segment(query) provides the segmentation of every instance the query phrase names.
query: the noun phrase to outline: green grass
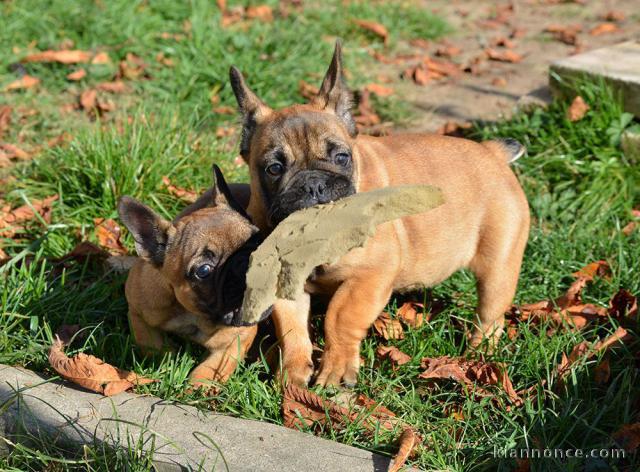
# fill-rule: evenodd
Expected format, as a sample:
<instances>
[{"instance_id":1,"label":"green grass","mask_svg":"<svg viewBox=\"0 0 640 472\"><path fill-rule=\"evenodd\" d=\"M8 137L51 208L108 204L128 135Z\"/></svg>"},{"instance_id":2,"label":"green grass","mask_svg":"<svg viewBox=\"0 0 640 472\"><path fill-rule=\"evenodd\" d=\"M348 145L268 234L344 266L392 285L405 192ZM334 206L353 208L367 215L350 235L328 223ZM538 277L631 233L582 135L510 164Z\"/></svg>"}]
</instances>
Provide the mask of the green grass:
<instances>
[{"instance_id":1,"label":"green grass","mask_svg":"<svg viewBox=\"0 0 640 472\"><path fill-rule=\"evenodd\" d=\"M50 225L35 222L15 239L2 239L2 246L13 259L0 268L0 362L52 373L45 358L52 334L60 324L80 324L85 331L72 352L86 351L114 364L161 380L136 391L243 417L281 424L281 392L266 361L244 364L214 399L187 392L187 375L203 353L199 347L184 342L178 353L155 359L141 357L128 330L123 285L125 276L92 263L55 263L52 259L67 253L80 240L93 238L93 217L116 217L115 201L121 194L135 195L170 217L183 205L162 188L161 177L167 174L176 185L202 190L211 184L210 163L219 162L229 180L246 180L246 170L232 163L237 151L234 138L216 139L213 128L235 122L235 117L211 115L210 95L219 94L222 104L233 105L226 77L230 63L246 71L251 84L273 107L299 100L298 79L319 83L329 59L334 35L345 37L350 83L357 87L376 76L365 47L373 40L348 22L351 17L381 20L393 34L392 43L417 36L428 37L444 33L445 24L416 7L350 2L346 15L336 16L337 0L324 9L311 1L303 13L269 24L251 23L245 32L239 26L221 30L214 2L61 2L10 1L0 4L0 64L14 63L23 56L11 50L37 39L37 48L44 50L70 38L78 49L108 49L114 66L89 66L89 77L80 85L67 83L63 77L74 67L55 65L27 65L28 72L43 79L39 90L1 95L13 107L35 107L39 114L24 119L4 138L10 143L21 135L31 147L64 130L74 135L70 145L41 151L33 160L10 170L14 178L1 198L14 205L58 193ZM622 425L636 420L640 383L637 365L638 341L611 354L611 382L598 386L592 378L596 359L578 364L564 389L558 392L540 387L562 355L578 343L614 331L612 322L577 333L561 330L549 338L544 327L522 326L515 340L504 338L491 360L505 362L516 389L536 386L541 401L508 411L502 405L472 397L448 381L431 388L417 378L421 356L461 355L465 349L463 330L472 317L476 299L472 275L462 271L433 290L433 297L445 301L445 310L419 329L408 331L404 340L390 341L415 359L393 371L388 363L378 364L374 349L385 341L369 336L362 348L364 363L356 391L371 396L415 427L426 440L413 464L423 469L472 470L511 470L515 461L492 458L493 447L615 448L610 435ZM474 139L511 136L526 144L530 153L515 166L529 199L534 217L517 299L526 303L560 295L571 283L570 273L593 260L606 259L612 267L611 280L600 279L585 289L584 300L604 306L619 287L640 293L640 230L627 237L619 231L630 219L630 210L640 204L640 167L623 155L615 138L628 123L615 97L605 87L586 87L580 92L592 108L584 119L573 124L565 118L566 103L558 103L494 124L477 124ZM35 450L19 448L0 462L0 468L16 470L106 470L115 463L133 470L147 470L149 464L132 451L90 449L80 458L42 444ZM60 113L58 106L73 101L79 90L112 77L117 61L131 51L149 63L151 79L128 82L132 92L117 98L118 112L92 124L80 112ZM389 433L370 438L356 422L343 430L324 429L323 436L386 454L396 452ZM563 465L552 460L531 461L532 470L622 470L639 466L637 454L623 463L576 459ZM379 104L381 112L397 123L407 116L400 103L392 100ZM182 41L160 39L161 32L182 33L185 19L191 22L190 34ZM176 60L171 69L154 63L158 51ZM0 70L0 87L16 78L6 67ZM461 410L464 422L449 415L453 408ZM125 244L134 250L129 235Z\"/></svg>"}]
</instances>

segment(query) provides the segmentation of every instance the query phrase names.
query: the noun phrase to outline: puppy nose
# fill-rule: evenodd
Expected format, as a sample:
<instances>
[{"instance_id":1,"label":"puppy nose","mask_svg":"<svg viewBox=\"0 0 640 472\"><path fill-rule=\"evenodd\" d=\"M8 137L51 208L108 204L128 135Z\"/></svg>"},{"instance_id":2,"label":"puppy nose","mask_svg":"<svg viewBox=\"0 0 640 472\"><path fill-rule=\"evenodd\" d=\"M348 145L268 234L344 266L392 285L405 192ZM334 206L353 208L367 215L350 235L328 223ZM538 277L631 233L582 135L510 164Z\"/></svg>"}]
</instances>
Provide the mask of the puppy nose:
<instances>
[{"instance_id":1,"label":"puppy nose","mask_svg":"<svg viewBox=\"0 0 640 472\"><path fill-rule=\"evenodd\" d=\"M324 198L326 191L326 183L320 179L315 178L308 180L305 184L305 190L309 196L316 200L320 201Z\"/></svg>"}]
</instances>

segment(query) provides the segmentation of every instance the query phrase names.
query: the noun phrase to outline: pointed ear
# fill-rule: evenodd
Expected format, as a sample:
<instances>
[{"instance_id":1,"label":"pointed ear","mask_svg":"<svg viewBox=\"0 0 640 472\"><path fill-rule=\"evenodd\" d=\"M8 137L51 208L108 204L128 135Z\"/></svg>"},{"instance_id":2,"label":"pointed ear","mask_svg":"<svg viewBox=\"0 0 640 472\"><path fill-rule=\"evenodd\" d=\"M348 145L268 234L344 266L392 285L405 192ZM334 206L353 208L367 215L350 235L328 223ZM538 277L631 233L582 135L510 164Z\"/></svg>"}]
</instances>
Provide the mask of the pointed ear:
<instances>
[{"instance_id":1,"label":"pointed ear","mask_svg":"<svg viewBox=\"0 0 640 472\"><path fill-rule=\"evenodd\" d=\"M342 47L340 39L336 40L335 48L332 60L321 86L318 94L312 101L313 104L321 108L335 113L344 123L349 133L352 137L356 136L357 132L356 124L351 114L352 95L344 81L342 65Z\"/></svg>"},{"instance_id":2,"label":"pointed ear","mask_svg":"<svg viewBox=\"0 0 640 472\"><path fill-rule=\"evenodd\" d=\"M248 163L250 141L256 126L268 116L272 110L260 100L257 96L247 85L241 72L235 67L231 65L230 72L230 82L238 104L239 109L242 115L243 127L240 148L240 152L244 160Z\"/></svg>"},{"instance_id":3,"label":"pointed ear","mask_svg":"<svg viewBox=\"0 0 640 472\"><path fill-rule=\"evenodd\" d=\"M134 237L136 250L139 256L149 261L158 266L163 264L168 239L174 230L172 224L162 218L145 205L134 199L127 196L122 196L118 203L118 211L120 218Z\"/></svg>"},{"instance_id":4,"label":"pointed ear","mask_svg":"<svg viewBox=\"0 0 640 472\"><path fill-rule=\"evenodd\" d=\"M222 205L226 205L230 207L235 211L239 213L247 219L250 220L250 218L243 207L243 206L238 203L233 196L225 180L220 168L215 163L213 166L214 181L214 185L212 193L213 205L215 206Z\"/></svg>"}]
</instances>

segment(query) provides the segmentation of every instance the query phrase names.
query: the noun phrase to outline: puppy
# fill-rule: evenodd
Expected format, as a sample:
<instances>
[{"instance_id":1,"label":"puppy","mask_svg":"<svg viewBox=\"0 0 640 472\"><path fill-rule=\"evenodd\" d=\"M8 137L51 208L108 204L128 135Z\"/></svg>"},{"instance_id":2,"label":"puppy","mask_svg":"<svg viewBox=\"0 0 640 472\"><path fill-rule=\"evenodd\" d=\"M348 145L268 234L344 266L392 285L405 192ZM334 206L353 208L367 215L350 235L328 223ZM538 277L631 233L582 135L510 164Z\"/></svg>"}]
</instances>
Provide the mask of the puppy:
<instances>
[{"instance_id":1,"label":"puppy","mask_svg":"<svg viewBox=\"0 0 640 472\"><path fill-rule=\"evenodd\" d=\"M261 242L258 230L250 221L243 208L235 201L219 169L214 166L215 185L200 198L197 203L187 208L172 222L166 221L140 202L125 196L120 199L118 209L120 217L133 236L139 257L129 273L125 288L129 309L129 322L137 344L146 351L161 350L165 347L163 332L171 332L187 338L207 348L210 355L190 373L191 382L198 386L207 381L226 381L252 344L258 326L233 327L222 324L238 324L249 254ZM247 191L237 188L240 196Z\"/></svg>"},{"instance_id":2,"label":"puppy","mask_svg":"<svg viewBox=\"0 0 640 472\"><path fill-rule=\"evenodd\" d=\"M325 347L316 384L355 384L359 367L360 343L394 291L438 284L461 268L470 268L476 276L479 300L476 322L469 343L476 347L485 337L494 342L503 330L504 312L514 296L529 229L529 212L526 198L509 164L525 153L518 141L508 140L479 143L464 139L428 134L399 134L383 137L359 136L350 110L351 95L343 81L341 47L338 42L329 68L317 96L308 103L274 110L265 105L247 86L241 73L232 66L230 73L231 84L243 118L243 127L240 152L250 169L251 197L247 212L261 230L267 231L288 215L299 209L382 187L409 184L431 184L443 190L445 203L434 210L381 225L365 247L354 250L334 264L320 267L307 284L307 292L296 301L279 300L274 307L274 320L283 351L283 365L291 382L305 385L312 375L311 346L308 331L309 293L327 293L332 296L325 318Z\"/></svg>"}]
</instances>

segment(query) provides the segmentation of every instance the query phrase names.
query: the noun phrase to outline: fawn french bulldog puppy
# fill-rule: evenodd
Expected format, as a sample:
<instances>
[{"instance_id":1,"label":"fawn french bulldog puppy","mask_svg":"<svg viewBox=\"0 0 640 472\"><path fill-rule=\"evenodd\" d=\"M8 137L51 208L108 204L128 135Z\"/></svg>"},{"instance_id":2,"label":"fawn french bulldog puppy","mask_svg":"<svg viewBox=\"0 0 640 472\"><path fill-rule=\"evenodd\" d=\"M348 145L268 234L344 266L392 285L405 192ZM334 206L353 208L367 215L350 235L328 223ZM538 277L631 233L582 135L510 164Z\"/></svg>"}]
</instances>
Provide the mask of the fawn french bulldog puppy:
<instances>
[{"instance_id":1,"label":"fawn french bulldog puppy","mask_svg":"<svg viewBox=\"0 0 640 472\"><path fill-rule=\"evenodd\" d=\"M271 109L252 92L238 69L231 67L230 79L243 119L243 128L240 151L250 170L251 199L247 210L256 226L267 232L288 215L299 209L382 187L409 184L429 184L442 189L445 203L434 210L381 225L364 247L353 250L334 264L319 267L307 283L307 292L296 301L279 300L274 307L273 317L283 350L283 367L292 383L307 384L313 372L312 347L308 331L309 293L322 292L332 295L324 322L326 344L315 384L355 384L359 367L360 343L394 291L439 283L461 268L470 268L476 276L479 300L476 323L469 342L476 347L485 337L494 342L503 330L504 312L514 296L529 229L529 210L525 195L509 164L524 154L524 149L515 139L478 143L465 139L429 134L396 134L384 137L359 136L350 111L351 95L343 80L340 42L337 41L332 61L317 96L306 104L289 106L279 110Z\"/></svg>"},{"instance_id":2,"label":"fawn french bulldog puppy","mask_svg":"<svg viewBox=\"0 0 640 472\"><path fill-rule=\"evenodd\" d=\"M258 230L250 221L243 208L235 201L218 167L214 165L215 185L194 204L186 209L172 222L167 221L133 198L124 196L119 200L118 209L120 217L133 236L139 258L130 271L125 288L129 309L129 322L137 344L145 350L162 350L165 345L163 331L171 332L185 337L207 348L210 355L189 374L193 384L201 385L206 381L224 381L233 373L238 361L243 358L252 343L257 331L257 326L234 327L223 324L236 323L233 318L239 319L249 254L261 242Z\"/></svg>"}]
</instances>

